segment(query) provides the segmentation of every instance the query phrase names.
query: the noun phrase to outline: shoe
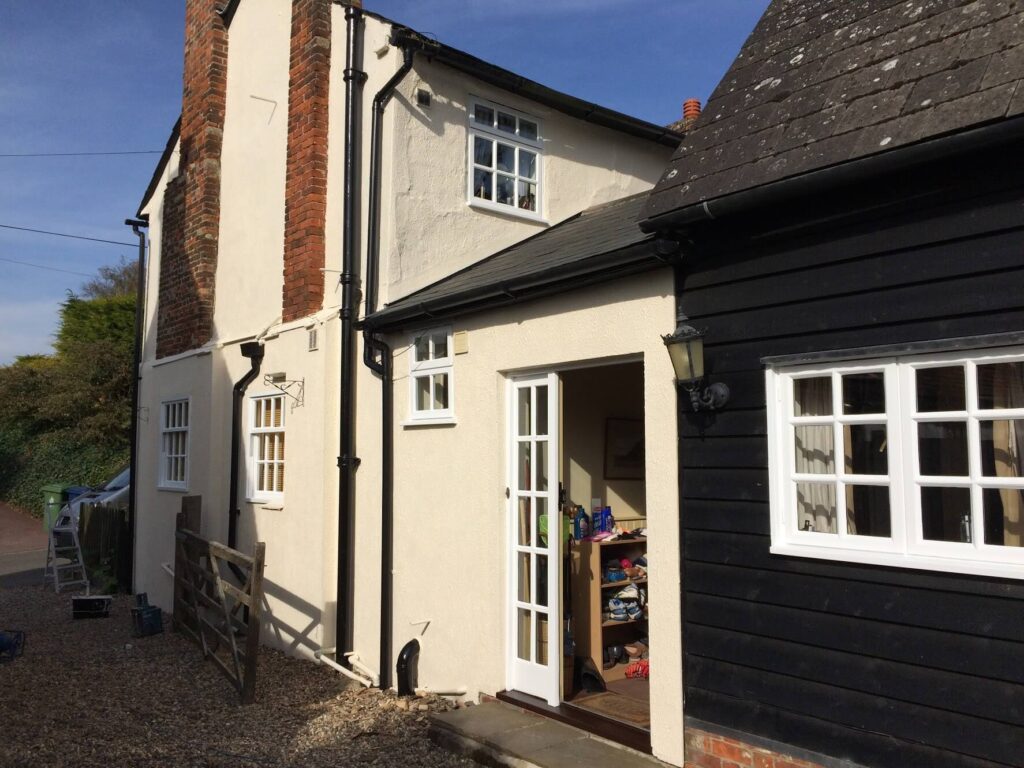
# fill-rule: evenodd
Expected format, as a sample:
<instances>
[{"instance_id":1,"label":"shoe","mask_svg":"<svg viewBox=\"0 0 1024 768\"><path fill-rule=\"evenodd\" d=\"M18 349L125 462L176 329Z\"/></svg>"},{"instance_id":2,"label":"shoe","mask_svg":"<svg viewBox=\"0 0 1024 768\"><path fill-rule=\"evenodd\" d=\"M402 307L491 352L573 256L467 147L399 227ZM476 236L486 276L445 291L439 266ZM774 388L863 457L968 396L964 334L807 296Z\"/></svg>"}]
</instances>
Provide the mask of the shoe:
<instances>
[{"instance_id":1,"label":"shoe","mask_svg":"<svg viewBox=\"0 0 1024 768\"><path fill-rule=\"evenodd\" d=\"M615 599L624 600L631 600L635 601L640 599L640 592L635 584L629 584L618 591L614 596Z\"/></svg>"},{"instance_id":2,"label":"shoe","mask_svg":"<svg viewBox=\"0 0 1024 768\"><path fill-rule=\"evenodd\" d=\"M613 659L610 654L611 648L609 647L605 647L602 652L602 667L604 670L608 670L614 667L617 662L617 658Z\"/></svg>"},{"instance_id":3,"label":"shoe","mask_svg":"<svg viewBox=\"0 0 1024 768\"><path fill-rule=\"evenodd\" d=\"M608 601L609 619L613 621L628 621L629 619L625 604L620 600L613 598Z\"/></svg>"},{"instance_id":4,"label":"shoe","mask_svg":"<svg viewBox=\"0 0 1024 768\"><path fill-rule=\"evenodd\" d=\"M630 620L639 620L644 614L642 609L634 602L629 604L627 608L627 614Z\"/></svg>"}]
</instances>

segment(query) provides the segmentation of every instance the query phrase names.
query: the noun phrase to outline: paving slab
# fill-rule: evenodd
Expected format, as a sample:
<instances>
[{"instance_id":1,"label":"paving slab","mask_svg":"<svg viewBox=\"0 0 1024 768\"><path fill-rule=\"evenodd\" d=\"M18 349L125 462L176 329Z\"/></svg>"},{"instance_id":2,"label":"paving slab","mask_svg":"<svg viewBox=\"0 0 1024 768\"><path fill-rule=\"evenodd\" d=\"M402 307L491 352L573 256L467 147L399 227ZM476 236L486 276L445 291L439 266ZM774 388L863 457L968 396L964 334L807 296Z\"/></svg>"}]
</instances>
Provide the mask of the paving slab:
<instances>
[{"instance_id":1,"label":"paving slab","mask_svg":"<svg viewBox=\"0 0 1024 768\"><path fill-rule=\"evenodd\" d=\"M478 706L430 715L429 737L442 747L469 757L482 764L502 768L652 768L665 765L658 760L612 743L576 728L502 702L490 701Z\"/></svg>"}]
</instances>

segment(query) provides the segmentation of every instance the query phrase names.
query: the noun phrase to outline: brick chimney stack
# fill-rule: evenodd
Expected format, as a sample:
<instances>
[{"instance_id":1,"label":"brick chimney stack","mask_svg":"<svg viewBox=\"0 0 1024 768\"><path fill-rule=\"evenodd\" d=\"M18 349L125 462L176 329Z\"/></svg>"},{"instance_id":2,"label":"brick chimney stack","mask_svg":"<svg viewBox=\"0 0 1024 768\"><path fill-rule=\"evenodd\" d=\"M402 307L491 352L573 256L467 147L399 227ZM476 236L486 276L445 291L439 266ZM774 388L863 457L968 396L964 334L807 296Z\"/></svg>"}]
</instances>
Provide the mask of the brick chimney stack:
<instances>
[{"instance_id":1,"label":"brick chimney stack","mask_svg":"<svg viewBox=\"0 0 1024 768\"><path fill-rule=\"evenodd\" d=\"M331 44L331 3L326 0L292 0L285 197L285 223L283 259L282 320L288 322L315 313L321 308L324 294L325 235L327 187L328 111Z\"/></svg>"},{"instance_id":2,"label":"brick chimney stack","mask_svg":"<svg viewBox=\"0 0 1024 768\"><path fill-rule=\"evenodd\" d=\"M217 9L222 0L186 0L183 96L180 135L181 150L178 176L168 184L164 203L159 306L157 322L157 357L164 357L199 347L211 339L218 243L220 206L220 169L225 111L227 60L227 31Z\"/></svg>"}]
</instances>

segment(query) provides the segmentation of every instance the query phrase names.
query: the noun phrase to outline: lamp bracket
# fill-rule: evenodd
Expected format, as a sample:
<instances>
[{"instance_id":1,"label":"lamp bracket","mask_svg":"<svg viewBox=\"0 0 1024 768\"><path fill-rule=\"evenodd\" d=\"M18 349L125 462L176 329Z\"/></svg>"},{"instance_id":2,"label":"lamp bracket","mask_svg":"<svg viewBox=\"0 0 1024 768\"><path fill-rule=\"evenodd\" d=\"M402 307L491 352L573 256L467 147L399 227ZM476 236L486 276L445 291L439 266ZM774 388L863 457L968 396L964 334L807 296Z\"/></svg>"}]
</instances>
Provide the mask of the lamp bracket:
<instances>
[{"instance_id":1,"label":"lamp bracket","mask_svg":"<svg viewBox=\"0 0 1024 768\"><path fill-rule=\"evenodd\" d=\"M725 384L720 382L707 385L701 379L683 386L690 396L692 409L696 412L703 410L717 410L723 407L728 401L730 394L729 387Z\"/></svg>"},{"instance_id":2,"label":"lamp bracket","mask_svg":"<svg viewBox=\"0 0 1024 768\"><path fill-rule=\"evenodd\" d=\"M299 380L288 380L277 377L273 374L266 374L263 381L265 385L274 387L293 400L292 409L300 407L304 404L304 378Z\"/></svg>"}]
</instances>

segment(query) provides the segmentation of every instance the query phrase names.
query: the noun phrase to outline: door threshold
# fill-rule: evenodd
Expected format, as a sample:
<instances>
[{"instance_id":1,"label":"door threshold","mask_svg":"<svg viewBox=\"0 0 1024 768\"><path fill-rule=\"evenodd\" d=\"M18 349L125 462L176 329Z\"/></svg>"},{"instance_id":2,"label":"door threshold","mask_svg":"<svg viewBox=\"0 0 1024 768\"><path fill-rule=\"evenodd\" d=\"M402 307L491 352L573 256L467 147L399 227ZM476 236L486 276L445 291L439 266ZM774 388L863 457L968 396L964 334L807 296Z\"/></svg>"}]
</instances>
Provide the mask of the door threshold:
<instances>
[{"instance_id":1,"label":"door threshold","mask_svg":"<svg viewBox=\"0 0 1024 768\"><path fill-rule=\"evenodd\" d=\"M618 721L564 702L555 708L542 699L516 691L505 690L497 693L495 697L499 700L577 728L602 738L645 754L652 754L650 731Z\"/></svg>"}]
</instances>

